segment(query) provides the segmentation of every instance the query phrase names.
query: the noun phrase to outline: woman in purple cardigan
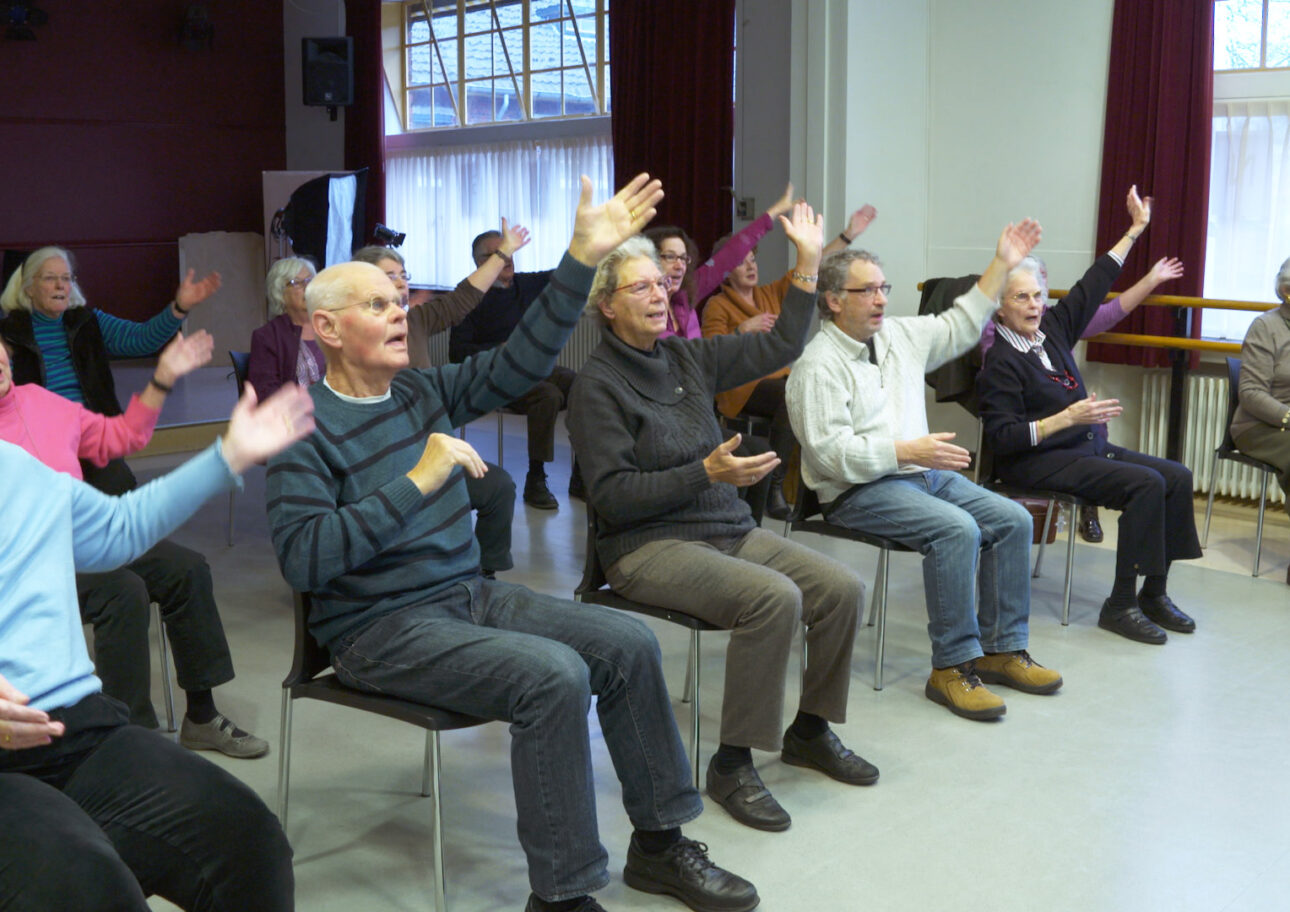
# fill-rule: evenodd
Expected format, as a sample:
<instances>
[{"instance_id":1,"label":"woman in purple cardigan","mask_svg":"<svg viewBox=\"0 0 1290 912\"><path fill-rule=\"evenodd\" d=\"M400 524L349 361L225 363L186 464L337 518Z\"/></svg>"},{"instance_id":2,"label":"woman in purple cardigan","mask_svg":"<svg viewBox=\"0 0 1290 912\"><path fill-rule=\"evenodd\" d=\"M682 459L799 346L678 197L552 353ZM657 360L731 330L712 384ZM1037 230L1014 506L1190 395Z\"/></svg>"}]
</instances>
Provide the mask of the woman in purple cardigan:
<instances>
[{"instance_id":1,"label":"woman in purple cardigan","mask_svg":"<svg viewBox=\"0 0 1290 912\"><path fill-rule=\"evenodd\" d=\"M263 399L290 380L305 388L320 379L326 367L322 354L314 339L305 301L305 289L317 271L307 259L285 258L275 262L266 276L266 295L271 319L263 326L253 332L247 381L255 388L258 398Z\"/></svg>"}]
</instances>

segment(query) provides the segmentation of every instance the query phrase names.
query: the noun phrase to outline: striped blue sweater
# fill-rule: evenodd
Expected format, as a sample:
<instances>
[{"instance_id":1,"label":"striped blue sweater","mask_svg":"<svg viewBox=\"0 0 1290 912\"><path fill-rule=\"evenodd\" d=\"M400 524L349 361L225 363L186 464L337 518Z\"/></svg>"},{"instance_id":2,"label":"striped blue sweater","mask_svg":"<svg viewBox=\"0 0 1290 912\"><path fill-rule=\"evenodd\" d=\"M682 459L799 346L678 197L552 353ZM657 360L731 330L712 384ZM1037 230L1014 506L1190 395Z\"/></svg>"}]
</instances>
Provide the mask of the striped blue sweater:
<instances>
[{"instance_id":1,"label":"striped blue sweater","mask_svg":"<svg viewBox=\"0 0 1290 912\"><path fill-rule=\"evenodd\" d=\"M182 321L175 318L169 305L143 324L106 314L103 310L93 310L108 353L111 358L144 357L157 353L182 326ZM44 387L81 405L85 402L79 381L74 371L68 342L61 316L52 318L34 310L31 314L33 333L44 364Z\"/></svg>"},{"instance_id":2,"label":"striped blue sweater","mask_svg":"<svg viewBox=\"0 0 1290 912\"><path fill-rule=\"evenodd\" d=\"M316 432L270 461L267 479L267 505L275 550L284 576L294 589L313 592L312 633L325 646L359 625L406 606L431 599L444 588L479 573L479 551L472 532L469 501L461 468L455 469L440 489L423 496L406 475L418 462L430 433L445 433L518 397L550 373L561 349L577 323L595 272L566 255L545 289L503 346L468 358L460 364L400 371L392 381L390 398L378 403L347 403L320 382L309 389L315 403Z\"/></svg>"}]
</instances>

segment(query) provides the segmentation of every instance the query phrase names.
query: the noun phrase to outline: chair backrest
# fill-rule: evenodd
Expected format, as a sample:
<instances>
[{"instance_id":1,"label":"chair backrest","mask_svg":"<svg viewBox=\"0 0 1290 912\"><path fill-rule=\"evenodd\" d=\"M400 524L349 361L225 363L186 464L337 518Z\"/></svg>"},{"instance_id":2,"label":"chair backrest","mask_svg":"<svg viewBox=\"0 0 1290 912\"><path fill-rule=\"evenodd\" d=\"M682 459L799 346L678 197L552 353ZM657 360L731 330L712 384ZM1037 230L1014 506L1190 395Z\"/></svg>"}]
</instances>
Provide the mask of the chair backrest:
<instances>
[{"instance_id":1,"label":"chair backrest","mask_svg":"<svg viewBox=\"0 0 1290 912\"><path fill-rule=\"evenodd\" d=\"M808 519L822 512L817 493L806 485L801 473L801 466L803 458L799 447L795 447L795 452L798 458L790 461L790 465L794 467L794 477L796 484L796 495L791 505L790 511L786 519L790 524Z\"/></svg>"},{"instance_id":2,"label":"chair backrest","mask_svg":"<svg viewBox=\"0 0 1290 912\"><path fill-rule=\"evenodd\" d=\"M283 684L284 688L308 682L331 667L329 654L325 648L319 644L309 631L309 616L312 604L310 593L295 592L293 597L295 623L293 665Z\"/></svg>"},{"instance_id":3,"label":"chair backrest","mask_svg":"<svg viewBox=\"0 0 1290 912\"><path fill-rule=\"evenodd\" d=\"M587 521L586 536L586 551L582 578L575 591L575 596L579 596L602 588L608 583L601 565L596 546L598 518L591 504L587 501L586 508Z\"/></svg>"},{"instance_id":4,"label":"chair backrest","mask_svg":"<svg viewBox=\"0 0 1290 912\"><path fill-rule=\"evenodd\" d=\"M1223 437L1218 448L1219 452L1229 453L1236 452L1237 448L1231 435L1231 427L1239 402L1239 384L1242 361L1235 357L1227 357L1226 362L1229 385L1228 390L1228 409L1223 428Z\"/></svg>"},{"instance_id":5,"label":"chair backrest","mask_svg":"<svg viewBox=\"0 0 1290 912\"><path fill-rule=\"evenodd\" d=\"M244 392L244 387L247 379L249 366L249 352L236 351L230 350L228 353L232 364L234 376L236 380L239 400Z\"/></svg>"}]
</instances>

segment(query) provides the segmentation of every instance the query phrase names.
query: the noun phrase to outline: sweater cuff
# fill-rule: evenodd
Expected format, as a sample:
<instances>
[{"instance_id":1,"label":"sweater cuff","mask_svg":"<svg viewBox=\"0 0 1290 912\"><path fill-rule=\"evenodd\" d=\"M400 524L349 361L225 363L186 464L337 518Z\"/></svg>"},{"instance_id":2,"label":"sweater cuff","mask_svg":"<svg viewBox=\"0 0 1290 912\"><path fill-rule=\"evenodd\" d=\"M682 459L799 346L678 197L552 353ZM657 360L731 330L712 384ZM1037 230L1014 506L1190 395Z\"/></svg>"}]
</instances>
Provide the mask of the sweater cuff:
<instances>
[{"instance_id":1,"label":"sweater cuff","mask_svg":"<svg viewBox=\"0 0 1290 912\"><path fill-rule=\"evenodd\" d=\"M406 518L420 506L425 497L417 486L407 476L402 476L389 482L378 490L382 491L395 509L402 517Z\"/></svg>"},{"instance_id":2,"label":"sweater cuff","mask_svg":"<svg viewBox=\"0 0 1290 912\"><path fill-rule=\"evenodd\" d=\"M715 483L708 476L703 460L698 461L682 466L682 475L689 490L699 493L709 488Z\"/></svg>"}]
</instances>

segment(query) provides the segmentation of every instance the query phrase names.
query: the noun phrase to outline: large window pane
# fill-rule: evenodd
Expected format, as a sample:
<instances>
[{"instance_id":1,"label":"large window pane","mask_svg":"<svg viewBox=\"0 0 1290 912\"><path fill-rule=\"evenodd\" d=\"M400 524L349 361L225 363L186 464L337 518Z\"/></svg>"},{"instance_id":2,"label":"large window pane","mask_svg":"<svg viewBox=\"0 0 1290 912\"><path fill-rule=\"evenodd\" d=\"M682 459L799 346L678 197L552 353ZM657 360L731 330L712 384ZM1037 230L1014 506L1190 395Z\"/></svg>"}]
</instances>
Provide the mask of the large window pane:
<instances>
[{"instance_id":1,"label":"large window pane","mask_svg":"<svg viewBox=\"0 0 1290 912\"><path fill-rule=\"evenodd\" d=\"M466 123L471 124L491 123L493 118L492 79L476 82L467 82L466 87Z\"/></svg>"},{"instance_id":2,"label":"large window pane","mask_svg":"<svg viewBox=\"0 0 1290 912\"><path fill-rule=\"evenodd\" d=\"M436 56L436 66L442 65L445 82L455 82L458 78L458 40L447 40L438 42Z\"/></svg>"},{"instance_id":3,"label":"large window pane","mask_svg":"<svg viewBox=\"0 0 1290 912\"><path fill-rule=\"evenodd\" d=\"M423 17L415 19L411 19L408 24L408 29L406 39L408 44L428 41L430 34L430 30L429 26Z\"/></svg>"},{"instance_id":4,"label":"large window pane","mask_svg":"<svg viewBox=\"0 0 1290 912\"><path fill-rule=\"evenodd\" d=\"M484 35L465 37L466 59L465 78L470 79L475 79L483 77L490 77L494 74L492 46L494 37L486 32Z\"/></svg>"},{"instance_id":5,"label":"large window pane","mask_svg":"<svg viewBox=\"0 0 1290 912\"><path fill-rule=\"evenodd\" d=\"M524 30L520 28L506 30L502 34L506 52L509 56L509 69L517 74L522 73L524 65ZM506 72L506 69L495 69L495 72ZM495 67L497 67L497 60L495 55ZM502 60L506 60L504 54ZM497 50L495 54L501 51Z\"/></svg>"},{"instance_id":6,"label":"large window pane","mask_svg":"<svg viewBox=\"0 0 1290 912\"><path fill-rule=\"evenodd\" d=\"M498 19L502 28L521 25L523 21L523 8L520 0L511 0L507 2L500 0L495 4Z\"/></svg>"},{"instance_id":7,"label":"large window pane","mask_svg":"<svg viewBox=\"0 0 1290 912\"><path fill-rule=\"evenodd\" d=\"M468 35L492 30L494 26L491 7L486 3L473 9L468 7L464 17L464 24L463 33Z\"/></svg>"},{"instance_id":8,"label":"large window pane","mask_svg":"<svg viewBox=\"0 0 1290 912\"><path fill-rule=\"evenodd\" d=\"M523 109L520 99L515 90L515 84L509 79L498 79L493 82L494 102L494 121L517 121L523 119Z\"/></svg>"},{"instance_id":9,"label":"large window pane","mask_svg":"<svg viewBox=\"0 0 1290 912\"><path fill-rule=\"evenodd\" d=\"M560 23L544 23L530 27L530 61L533 69L547 69L561 66L561 51L562 33Z\"/></svg>"},{"instance_id":10,"label":"large window pane","mask_svg":"<svg viewBox=\"0 0 1290 912\"><path fill-rule=\"evenodd\" d=\"M1256 68L1260 66L1260 51L1262 28L1262 0L1225 0L1215 4L1215 58L1214 65L1216 70Z\"/></svg>"},{"instance_id":11,"label":"large window pane","mask_svg":"<svg viewBox=\"0 0 1290 912\"><path fill-rule=\"evenodd\" d=\"M433 88L434 121L433 126L439 127L446 126L459 126L460 122L454 104L456 93L455 86L438 86Z\"/></svg>"},{"instance_id":12,"label":"large window pane","mask_svg":"<svg viewBox=\"0 0 1290 912\"><path fill-rule=\"evenodd\" d=\"M596 22L594 16L578 17L577 26L579 35L587 62L593 66L596 59Z\"/></svg>"},{"instance_id":13,"label":"large window pane","mask_svg":"<svg viewBox=\"0 0 1290 912\"><path fill-rule=\"evenodd\" d=\"M562 87L561 73L558 70L532 74L531 80L532 90L532 114L533 118L558 116L562 115L561 95Z\"/></svg>"},{"instance_id":14,"label":"large window pane","mask_svg":"<svg viewBox=\"0 0 1290 912\"><path fill-rule=\"evenodd\" d=\"M563 0L532 0L530 7L530 13L531 19L534 23L560 19L563 14Z\"/></svg>"},{"instance_id":15,"label":"large window pane","mask_svg":"<svg viewBox=\"0 0 1290 912\"><path fill-rule=\"evenodd\" d=\"M1290 67L1290 0L1269 0L1268 15L1266 59L1266 66L1279 68Z\"/></svg>"},{"instance_id":16,"label":"large window pane","mask_svg":"<svg viewBox=\"0 0 1290 912\"><path fill-rule=\"evenodd\" d=\"M458 33L458 26L456 12L437 13L433 16L432 23L434 35L437 39L456 38Z\"/></svg>"},{"instance_id":17,"label":"large window pane","mask_svg":"<svg viewBox=\"0 0 1290 912\"><path fill-rule=\"evenodd\" d=\"M593 95L584 70L580 67L564 70L564 106L566 115L580 115L584 116L596 113Z\"/></svg>"},{"instance_id":18,"label":"large window pane","mask_svg":"<svg viewBox=\"0 0 1290 912\"><path fill-rule=\"evenodd\" d=\"M435 75L435 69L432 62L430 45L424 44L407 48L407 59L408 81L409 85L421 85L436 81L443 81L441 76L436 80Z\"/></svg>"}]
</instances>

